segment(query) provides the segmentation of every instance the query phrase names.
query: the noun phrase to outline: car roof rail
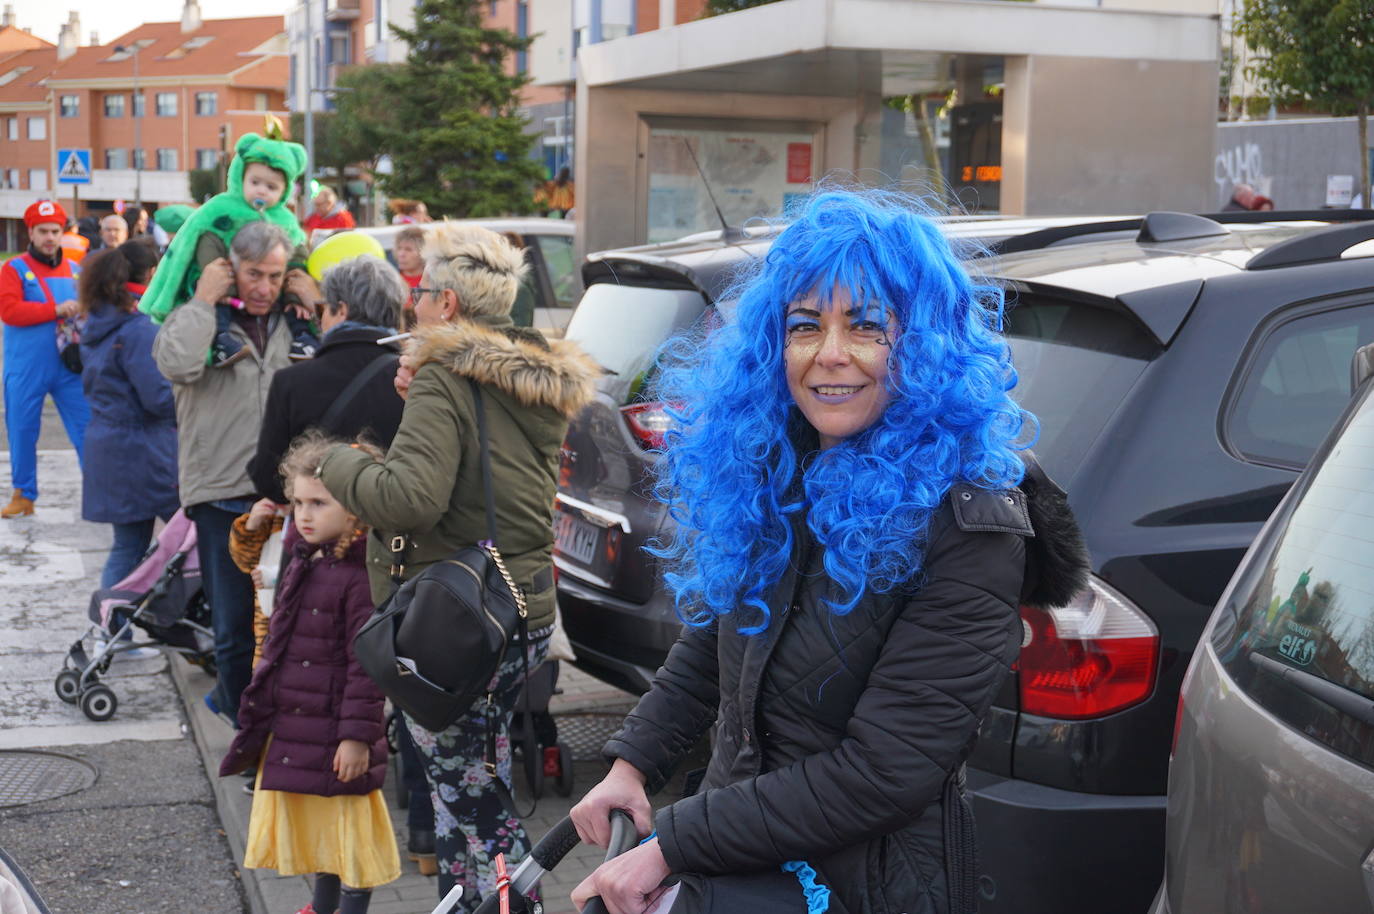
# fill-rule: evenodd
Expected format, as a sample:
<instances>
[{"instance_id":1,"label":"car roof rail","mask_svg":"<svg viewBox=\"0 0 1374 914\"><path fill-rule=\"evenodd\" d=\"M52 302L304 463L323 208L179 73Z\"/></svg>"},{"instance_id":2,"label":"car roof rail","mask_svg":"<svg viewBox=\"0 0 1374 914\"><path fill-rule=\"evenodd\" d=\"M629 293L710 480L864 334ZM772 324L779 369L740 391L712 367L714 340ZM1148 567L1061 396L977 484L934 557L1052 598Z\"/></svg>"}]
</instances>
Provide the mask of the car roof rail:
<instances>
[{"instance_id":1,"label":"car roof rail","mask_svg":"<svg viewBox=\"0 0 1374 914\"><path fill-rule=\"evenodd\" d=\"M1168 211L1156 211L1148 214L1143 218L1136 240L1140 243L1162 242L1227 235L1231 232L1222 224L1207 217L1187 213Z\"/></svg>"},{"instance_id":2,"label":"car roof rail","mask_svg":"<svg viewBox=\"0 0 1374 914\"><path fill-rule=\"evenodd\" d=\"M1269 247L1249 260L1246 265L1246 270L1258 270L1337 260L1350 248L1363 242L1374 240L1374 222L1363 221L1352 224L1334 225L1297 236Z\"/></svg>"},{"instance_id":3,"label":"car roof rail","mask_svg":"<svg viewBox=\"0 0 1374 914\"><path fill-rule=\"evenodd\" d=\"M1138 231L1146 220L1139 218L1128 218L1057 226L1008 238L999 243L990 246L993 254L1008 254L1042 249L1071 238L1113 232ZM1295 222L1309 221L1313 222L1342 223L1374 220L1374 210L1352 209L1324 209L1320 210L1262 211L1228 211L1216 213L1198 214L1198 218L1204 218L1220 225Z\"/></svg>"}]
</instances>

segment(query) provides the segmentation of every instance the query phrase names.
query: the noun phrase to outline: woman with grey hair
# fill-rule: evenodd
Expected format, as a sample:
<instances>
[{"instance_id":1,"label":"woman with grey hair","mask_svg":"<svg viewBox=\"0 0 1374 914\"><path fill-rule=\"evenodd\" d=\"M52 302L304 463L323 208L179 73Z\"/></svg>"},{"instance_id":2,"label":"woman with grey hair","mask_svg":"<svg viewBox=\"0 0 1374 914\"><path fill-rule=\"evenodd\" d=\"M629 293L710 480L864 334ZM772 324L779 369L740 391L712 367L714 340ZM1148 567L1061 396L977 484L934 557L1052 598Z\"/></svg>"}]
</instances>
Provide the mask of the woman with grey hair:
<instances>
[{"instance_id":1,"label":"woman with grey hair","mask_svg":"<svg viewBox=\"0 0 1374 914\"><path fill-rule=\"evenodd\" d=\"M353 458L359 450L336 446L321 464L319 479L348 510L374 528L368 547L369 579L378 604L390 593L388 542L398 539L405 579L461 549L488 538L477 418L479 401L486 417L495 513L495 539L514 583L526 598L528 641L515 640L501 658L487 698L495 708L492 757L487 759L488 725L481 700L444 731L432 733L410 720L407 727L425 762L434 807L440 898L456 884L465 886L459 909L470 913L497 885L493 862L500 853L513 864L530 848L518 817L504 805L490 772L510 783L509 721L526 674L545 659L555 614L552 559L552 514L561 446L570 418L591 400L600 368L571 341L548 342L538 332L514 326L510 314L526 267L523 254L502 237L484 228L443 222L427 234L422 284L411 291L418 323L396 384L408 399L402 422L384 463L367 465Z\"/></svg>"},{"instance_id":2,"label":"woman with grey hair","mask_svg":"<svg viewBox=\"0 0 1374 914\"><path fill-rule=\"evenodd\" d=\"M387 448L399 427L403 402L392 386L398 359L395 345L378 345L377 340L394 334L408 290L396 270L384 261L365 255L336 265L324 275L320 301L314 302L323 335L320 349L315 358L279 371L271 381L256 452L247 469L261 496L285 503L277 468L291 441L308 428L320 428L330 436L351 439L361 435Z\"/></svg>"}]
</instances>

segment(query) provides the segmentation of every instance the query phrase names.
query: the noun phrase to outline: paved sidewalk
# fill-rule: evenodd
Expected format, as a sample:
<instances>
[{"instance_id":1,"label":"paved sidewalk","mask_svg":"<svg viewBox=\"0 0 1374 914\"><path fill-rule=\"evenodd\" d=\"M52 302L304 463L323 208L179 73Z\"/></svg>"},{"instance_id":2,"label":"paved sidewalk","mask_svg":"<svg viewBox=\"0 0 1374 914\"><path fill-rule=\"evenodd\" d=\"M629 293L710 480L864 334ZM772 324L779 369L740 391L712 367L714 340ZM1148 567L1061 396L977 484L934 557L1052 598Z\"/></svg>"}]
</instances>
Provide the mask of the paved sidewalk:
<instances>
[{"instance_id":1,"label":"paved sidewalk","mask_svg":"<svg viewBox=\"0 0 1374 914\"><path fill-rule=\"evenodd\" d=\"M603 777L607 766L599 759L599 748L633 704L633 697L585 675L564 662L560 675L561 694L555 696L550 706L558 721L561 740L569 745L575 757L573 796L562 798L546 783L536 810L524 823L535 841L567 814L572 804ZM203 699L214 680L198 669L178 662L170 664L204 762L213 785L223 825L236 859L242 861L252 798L243 791L244 778L219 778L218 765L231 740L232 730L204 706ZM436 879L419 875L414 863L404 858L405 813L396 807L396 764L390 766L385 791L402 854L402 875L399 880L374 891L370 914L428 914L438 902ZM241 877L253 914L292 914L310 900L309 881L304 877L279 877L271 871L243 869ZM571 890L601 861L603 852L593 847L578 847L544 882L546 914L572 914L575 910L568 899ZM654 799L656 805L674 800L680 793L680 775ZM516 773L516 801L524 808L530 801L523 774Z\"/></svg>"}]
</instances>

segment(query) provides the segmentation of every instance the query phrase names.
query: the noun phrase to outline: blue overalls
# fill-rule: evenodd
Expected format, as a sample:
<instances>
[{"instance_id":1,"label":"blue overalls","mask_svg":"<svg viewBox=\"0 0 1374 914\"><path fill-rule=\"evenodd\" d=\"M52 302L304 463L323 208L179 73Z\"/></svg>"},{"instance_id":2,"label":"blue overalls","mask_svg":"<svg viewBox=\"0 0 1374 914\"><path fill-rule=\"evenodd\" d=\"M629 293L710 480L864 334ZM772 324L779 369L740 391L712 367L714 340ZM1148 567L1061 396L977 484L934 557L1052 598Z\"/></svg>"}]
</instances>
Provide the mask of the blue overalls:
<instances>
[{"instance_id":1,"label":"blue overalls","mask_svg":"<svg viewBox=\"0 0 1374 914\"><path fill-rule=\"evenodd\" d=\"M5 325L3 329L3 376L5 420L10 452L13 487L32 500L37 498L37 450L44 396L52 395L68 436L81 458L85 430L89 420L89 408L83 394L81 376L63 366L57 346L57 321L47 321L27 326ZM3 268L18 275L22 288L22 301L54 304L76 298L76 264L71 264L72 277L51 275L51 270L23 254L10 260Z\"/></svg>"}]
</instances>

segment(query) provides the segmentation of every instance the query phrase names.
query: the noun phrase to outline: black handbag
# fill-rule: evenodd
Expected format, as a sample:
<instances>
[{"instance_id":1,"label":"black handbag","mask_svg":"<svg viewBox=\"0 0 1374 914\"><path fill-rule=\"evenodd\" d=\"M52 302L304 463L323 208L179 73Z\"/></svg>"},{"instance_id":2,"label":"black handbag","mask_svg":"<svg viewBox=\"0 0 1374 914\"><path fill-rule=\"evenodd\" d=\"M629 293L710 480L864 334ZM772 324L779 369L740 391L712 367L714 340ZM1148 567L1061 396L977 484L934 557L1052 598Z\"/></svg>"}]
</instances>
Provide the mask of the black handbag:
<instances>
[{"instance_id":1,"label":"black handbag","mask_svg":"<svg viewBox=\"0 0 1374 914\"><path fill-rule=\"evenodd\" d=\"M402 584L406 539L401 535L392 539L392 579L398 588L373 614L357 634L352 647L361 666L395 706L427 730L443 731L485 698L489 773L495 770L495 736L499 712L487 690L512 642L528 647L526 598L508 573L496 543L495 510L484 402L480 386L473 380L486 508L488 540L462 549ZM528 651L521 651L528 666Z\"/></svg>"}]
</instances>

